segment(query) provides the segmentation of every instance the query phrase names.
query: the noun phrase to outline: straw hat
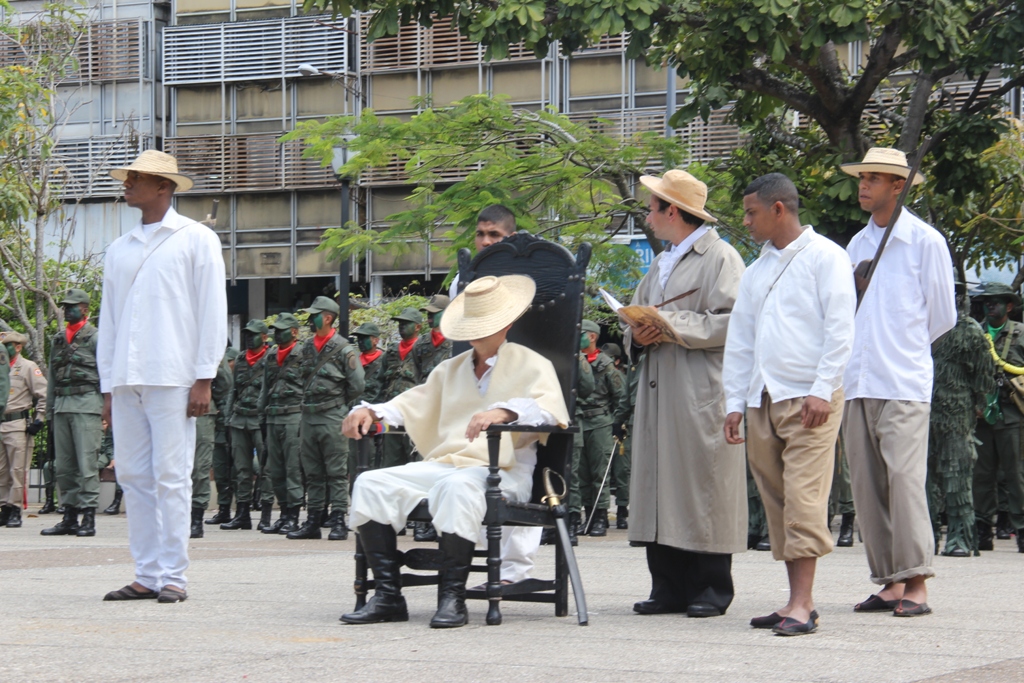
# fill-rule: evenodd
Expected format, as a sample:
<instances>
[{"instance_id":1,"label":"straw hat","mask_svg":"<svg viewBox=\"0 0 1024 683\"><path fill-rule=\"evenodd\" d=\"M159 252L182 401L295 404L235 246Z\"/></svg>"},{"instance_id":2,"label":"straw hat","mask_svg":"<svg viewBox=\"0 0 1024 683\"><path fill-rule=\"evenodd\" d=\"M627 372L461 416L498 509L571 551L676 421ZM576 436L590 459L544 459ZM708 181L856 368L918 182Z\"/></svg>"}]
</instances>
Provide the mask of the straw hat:
<instances>
[{"instance_id":1,"label":"straw hat","mask_svg":"<svg viewBox=\"0 0 1024 683\"><path fill-rule=\"evenodd\" d=\"M885 173L895 175L905 179L909 177L911 170L905 153L897 149L876 147L868 150L862 162L858 163L849 163L841 165L841 170L848 174L856 177L863 172ZM925 177L917 171L911 185L916 185L925 182Z\"/></svg>"},{"instance_id":2,"label":"straw hat","mask_svg":"<svg viewBox=\"0 0 1024 683\"><path fill-rule=\"evenodd\" d=\"M710 222L717 222L717 219L705 211L704 207L707 200L707 185L687 172L680 170L669 170L661 178L645 175L640 177L640 182L654 195L682 209L686 212Z\"/></svg>"},{"instance_id":3,"label":"straw hat","mask_svg":"<svg viewBox=\"0 0 1024 683\"><path fill-rule=\"evenodd\" d=\"M531 277L519 275L509 275L500 277L488 276L479 278L468 284L460 295L450 302L441 321L441 332L445 337L454 341L467 341L484 338L499 331L516 320L530 307L537 287Z\"/></svg>"},{"instance_id":4,"label":"straw hat","mask_svg":"<svg viewBox=\"0 0 1024 683\"><path fill-rule=\"evenodd\" d=\"M175 183L177 191L184 192L192 188L194 182L189 178L179 173L177 161L174 156L155 150L144 150L132 164L126 167L115 168L110 171L110 176L119 181L124 181L130 171L134 171L167 178Z\"/></svg>"}]
</instances>

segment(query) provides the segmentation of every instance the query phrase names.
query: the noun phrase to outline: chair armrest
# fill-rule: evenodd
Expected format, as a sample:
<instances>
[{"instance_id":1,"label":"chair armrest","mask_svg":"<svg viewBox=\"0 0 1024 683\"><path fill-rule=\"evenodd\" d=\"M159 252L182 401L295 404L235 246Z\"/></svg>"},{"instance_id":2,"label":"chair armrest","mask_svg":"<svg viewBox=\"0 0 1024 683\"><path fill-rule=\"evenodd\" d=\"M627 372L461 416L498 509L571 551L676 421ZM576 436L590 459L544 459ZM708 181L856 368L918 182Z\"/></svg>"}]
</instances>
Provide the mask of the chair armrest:
<instances>
[{"instance_id":1,"label":"chair armrest","mask_svg":"<svg viewBox=\"0 0 1024 683\"><path fill-rule=\"evenodd\" d=\"M522 432L545 433L563 433L574 434L580 431L578 425L573 425L563 428L557 425L540 425L534 426L506 424L493 424L485 431L489 434L492 433L499 434L503 432Z\"/></svg>"}]
</instances>

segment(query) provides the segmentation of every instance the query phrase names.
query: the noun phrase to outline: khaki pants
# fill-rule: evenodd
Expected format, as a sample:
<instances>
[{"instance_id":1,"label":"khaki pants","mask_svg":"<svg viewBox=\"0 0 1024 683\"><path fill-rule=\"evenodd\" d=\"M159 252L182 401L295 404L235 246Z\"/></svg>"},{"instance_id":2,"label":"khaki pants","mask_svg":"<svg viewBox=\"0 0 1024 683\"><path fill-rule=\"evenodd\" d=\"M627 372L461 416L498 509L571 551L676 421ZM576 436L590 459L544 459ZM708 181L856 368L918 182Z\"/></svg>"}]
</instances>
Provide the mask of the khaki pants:
<instances>
[{"instance_id":1,"label":"khaki pants","mask_svg":"<svg viewBox=\"0 0 1024 683\"><path fill-rule=\"evenodd\" d=\"M761 406L747 410L747 436L749 465L764 504L773 558L786 561L823 556L832 551L833 542L827 523L828 504L834 467L835 449L842 413L844 395L841 389L834 392L831 402L831 413L826 423L812 430L802 426L801 415L804 397L772 402L767 392L763 392Z\"/></svg>"},{"instance_id":2,"label":"khaki pants","mask_svg":"<svg viewBox=\"0 0 1024 683\"><path fill-rule=\"evenodd\" d=\"M19 427L13 431L5 431L0 434L0 503L22 506L24 497L24 489L26 481L26 472L34 445L34 438L24 431L26 420L19 420L15 422Z\"/></svg>"},{"instance_id":3,"label":"khaki pants","mask_svg":"<svg viewBox=\"0 0 1024 683\"><path fill-rule=\"evenodd\" d=\"M843 431L855 504L873 583L880 585L902 582L918 576L930 577L936 574L931 567L934 545L926 492L927 462L930 404L921 402L874 399L854 399L847 402L844 414Z\"/></svg>"}]
</instances>

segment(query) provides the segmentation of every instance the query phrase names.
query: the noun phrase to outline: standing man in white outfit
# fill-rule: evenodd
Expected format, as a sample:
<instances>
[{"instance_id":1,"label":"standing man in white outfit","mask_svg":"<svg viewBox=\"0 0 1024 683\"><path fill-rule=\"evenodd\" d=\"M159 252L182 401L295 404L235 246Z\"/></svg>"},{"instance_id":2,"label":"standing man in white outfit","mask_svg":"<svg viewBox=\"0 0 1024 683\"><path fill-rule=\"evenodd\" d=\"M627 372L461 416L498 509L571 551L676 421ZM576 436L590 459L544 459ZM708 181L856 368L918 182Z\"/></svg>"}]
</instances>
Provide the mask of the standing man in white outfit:
<instances>
[{"instance_id":1,"label":"standing man in white outfit","mask_svg":"<svg viewBox=\"0 0 1024 683\"><path fill-rule=\"evenodd\" d=\"M225 273L220 240L208 227L179 215L171 206L174 191L191 189L191 179L179 174L175 158L162 152L146 150L128 167L111 170L111 176L124 182L125 203L142 211L142 218L132 231L114 241L106 252L97 360L104 402L103 419L112 424L119 481L123 489L128 516L130 550L136 565L134 582L105 596L105 601L156 598L163 604L186 600L187 546L190 532L191 478L195 445L195 418L208 412L212 387L228 333Z\"/></svg>"}]
</instances>

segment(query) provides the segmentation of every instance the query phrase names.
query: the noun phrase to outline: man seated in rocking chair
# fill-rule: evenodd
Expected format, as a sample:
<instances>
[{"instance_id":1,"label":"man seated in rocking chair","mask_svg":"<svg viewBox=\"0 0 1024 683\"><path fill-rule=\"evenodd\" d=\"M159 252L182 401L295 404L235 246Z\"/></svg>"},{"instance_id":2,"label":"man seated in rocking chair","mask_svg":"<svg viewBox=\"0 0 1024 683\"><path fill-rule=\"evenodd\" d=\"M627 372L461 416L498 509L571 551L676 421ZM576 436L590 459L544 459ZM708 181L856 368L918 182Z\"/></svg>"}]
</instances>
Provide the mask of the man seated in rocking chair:
<instances>
[{"instance_id":1,"label":"man seated in rocking chair","mask_svg":"<svg viewBox=\"0 0 1024 683\"><path fill-rule=\"evenodd\" d=\"M485 432L492 424L551 425L567 426L569 421L562 392L552 363L536 352L505 339L513 323L526 311L534 297L535 285L530 277L513 275L498 278L491 276L476 279L448 306L440 328L447 339L470 342L472 349L437 365L425 383L408 390L386 403L356 407L343 422L344 435L359 440L376 420L404 428L423 457L423 461L365 472L355 481L350 514L375 580L375 593L361 610L341 616L341 622L358 624L408 620L407 604L401 593L401 576L396 545L396 531L404 528L409 514L425 497L439 536L443 560L437 611L429 625L434 628L460 627L469 621L465 603L466 583L486 508L485 493L489 459ZM537 442L546 439L544 434L516 432L503 434L500 441L501 490L508 501L530 501Z\"/></svg>"}]
</instances>

